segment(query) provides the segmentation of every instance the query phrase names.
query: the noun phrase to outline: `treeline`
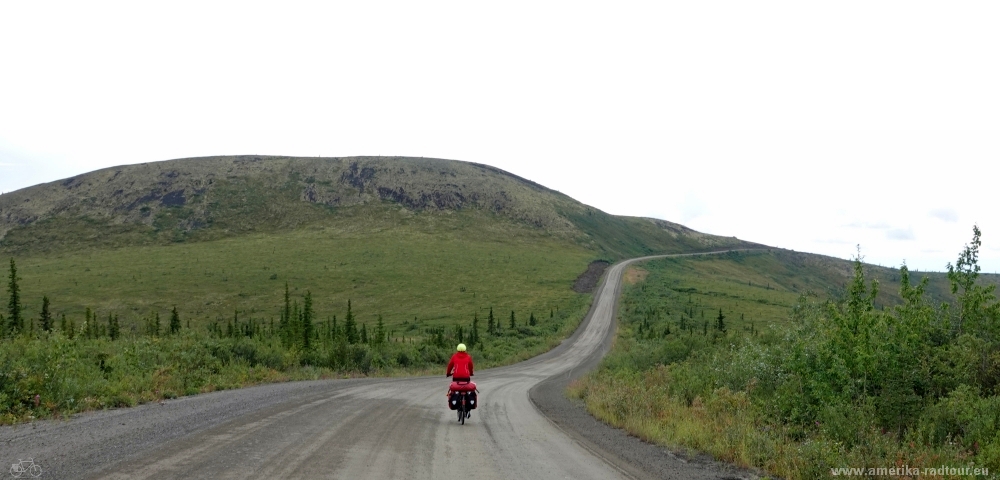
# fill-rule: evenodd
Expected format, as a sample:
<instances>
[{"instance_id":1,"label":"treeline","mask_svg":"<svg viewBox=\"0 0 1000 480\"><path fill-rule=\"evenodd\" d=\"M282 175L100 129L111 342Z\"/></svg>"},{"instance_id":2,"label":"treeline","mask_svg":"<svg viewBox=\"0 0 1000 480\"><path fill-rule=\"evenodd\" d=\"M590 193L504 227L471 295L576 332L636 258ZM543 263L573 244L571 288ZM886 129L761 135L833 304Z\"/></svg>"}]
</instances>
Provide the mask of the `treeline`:
<instances>
[{"instance_id":1,"label":"treeline","mask_svg":"<svg viewBox=\"0 0 1000 480\"><path fill-rule=\"evenodd\" d=\"M106 322L102 322L97 313L87 307L79 329L75 321L62 314L57 325L53 316L49 296L43 296L42 304L37 321L39 328L39 334L50 333L57 330L68 339L73 339L79 335L85 339L94 339L106 337L114 341L121 336L122 330L118 315L109 313ZM35 337L36 319L26 319L21 298L20 283L15 260L11 257L7 286L8 300L6 317L0 312L0 338L15 338L19 336ZM181 327L180 316L174 306L166 332L173 334L179 333ZM159 314L155 312L155 324L153 318L147 320L146 333L160 335L160 325ZM137 331L134 324L131 331Z\"/></svg>"},{"instance_id":2,"label":"treeline","mask_svg":"<svg viewBox=\"0 0 1000 480\"><path fill-rule=\"evenodd\" d=\"M16 263L11 259L7 285L7 315L0 314L0 423L9 423L99 408L134 405L160 399L281 380L397 373L432 373L442 371L458 342L466 344L482 368L516 361L544 352L573 330L586 311L587 299L581 296L560 309L553 308L544 320L532 313L520 320L513 310L503 323L490 307L482 322L477 311L471 314L469 323L444 326L415 319L390 326L378 315L372 324L360 322L350 300L346 303L344 314L322 316L314 310L312 293L293 299L286 283L284 298L274 318L258 318L253 314L235 311L232 317L192 326L175 307L162 319L157 311L137 320L125 321L115 313L98 313L87 307L82 319L52 314L53 306L46 295L39 316L29 319L24 315Z\"/></svg>"},{"instance_id":3,"label":"treeline","mask_svg":"<svg viewBox=\"0 0 1000 480\"><path fill-rule=\"evenodd\" d=\"M726 329L721 310L714 329L707 319L686 330L668 330L676 320L654 313L661 296L633 287L622 302L630 307L623 317L627 336L609 356L602 369L576 389L596 415L646 437L709 452L722 459L762 469L786 479L828 478L833 467L959 467L972 465L1000 472L1000 306L993 286L979 282L980 229L974 227L972 242L965 246L954 265L947 266L953 302L934 304L926 296L927 279L915 282L904 264L900 272L902 303L889 307L876 307L879 282L868 280L860 258L855 259L853 277L842 298L829 300L803 296L780 327L760 333L745 322L740 329ZM681 315L690 322L692 310Z\"/></svg>"},{"instance_id":4,"label":"treeline","mask_svg":"<svg viewBox=\"0 0 1000 480\"><path fill-rule=\"evenodd\" d=\"M670 320L673 315L670 309L652 305L641 305L634 307L633 315L637 320L634 334L636 338L647 340L670 338L670 334L692 336L696 334L707 336L711 335L713 341L728 334L729 327L728 318L720 307L717 314L712 314L716 316L705 318L706 309L702 306L689 300L683 305L676 321ZM757 332L752 321L744 326L748 333L756 336ZM696 314L696 310L700 310L700 320Z\"/></svg>"},{"instance_id":5,"label":"treeline","mask_svg":"<svg viewBox=\"0 0 1000 480\"><path fill-rule=\"evenodd\" d=\"M277 324L272 318L266 322L251 316L241 321L239 310L234 311L233 317L224 324L218 319L206 325L207 333L216 338L277 338L285 348L310 350L317 345L343 341L350 345L359 344L378 346L392 342L412 343L415 337L422 341L442 347L450 343L466 343L470 348L482 343L477 311L469 325L456 325L450 329L443 327L429 327L417 332L412 332L419 322L404 322L404 326L409 326L410 336L395 336L395 331L388 330L382 316L378 315L374 326L370 330L366 323L358 323L348 299L344 320L339 324L336 314L320 322L314 309L311 291L306 291L302 305L291 298L289 286L286 282L283 305L279 312ZM58 323L53 318L49 296L43 296L39 319L26 319L21 301L20 283L15 260L11 258L8 279L8 316L0 315L0 338L14 338L20 336L44 338L43 334L57 331L67 338L99 339L117 340L124 333L118 314L108 313L106 320L87 306L80 325L63 313ZM532 311L523 325L517 323L515 310L510 312L509 323L506 330L490 306L485 332L492 337L517 336L534 336L545 333L537 330L538 320ZM173 307L167 325L162 325L159 311L141 319L141 326L133 321L127 334L157 337L178 334L183 327L177 307ZM549 318L555 318L555 309L551 309ZM40 326L36 335L35 323ZM187 328L191 328L189 319Z\"/></svg>"}]
</instances>

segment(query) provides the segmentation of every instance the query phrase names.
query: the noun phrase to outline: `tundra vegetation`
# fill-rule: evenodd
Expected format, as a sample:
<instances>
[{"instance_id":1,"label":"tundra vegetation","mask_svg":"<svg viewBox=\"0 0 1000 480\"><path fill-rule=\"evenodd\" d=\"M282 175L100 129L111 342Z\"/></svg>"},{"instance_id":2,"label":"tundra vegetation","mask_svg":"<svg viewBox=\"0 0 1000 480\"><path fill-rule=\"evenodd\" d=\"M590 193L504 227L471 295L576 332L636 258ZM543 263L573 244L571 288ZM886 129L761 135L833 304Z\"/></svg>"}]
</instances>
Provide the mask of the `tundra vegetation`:
<instances>
[{"instance_id":1,"label":"tundra vegetation","mask_svg":"<svg viewBox=\"0 0 1000 480\"><path fill-rule=\"evenodd\" d=\"M479 368L513 362L543 352L571 332L585 314L593 282L573 282L597 258L609 261L642 254L702 251L751 245L744 241L703 234L666 221L612 216L542 186L488 166L446 160L384 157L312 158L241 156L186 159L110 168L0 195L0 257L13 268L0 297L5 306L0 351L0 422L11 422L284 379L439 372L457 341L467 342Z\"/></svg>"},{"instance_id":2,"label":"tundra vegetation","mask_svg":"<svg viewBox=\"0 0 1000 480\"><path fill-rule=\"evenodd\" d=\"M338 312L317 311L311 290L294 296L286 283L281 303L269 315L234 311L230 317L193 326L176 307L126 322L116 313L100 314L87 308L81 318L62 314L58 320L52 319L49 300L44 296L41 318L25 318L19 293L21 283L32 280L19 277L16 262L11 259L7 285L9 300L6 315L0 315L0 423L55 417L91 409L129 406L161 399L273 381L371 375L441 373L457 343L466 343L481 368L519 361L549 349L576 327L589 305L590 294L572 294L550 309L550 315L537 317L530 311L526 322L516 322L513 309L509 325L492 307L472 311L467 321L448 326L415 318L390 326L377 314L372 322L361 321L373 315L356 310L349 299Z\"/></svg>"},{"instance_id":3,"label":"tundra vegetation","mask_svg":"<svg viewBox=\"0 0 1000 480\"><path fill-rule=\"evenodd\" d=\"M598 370L570 387L570 394L582 399L594 415L648 440L695 451L790 479L825 478L836 467L931 467L972 465L1000 472L1000 306L995 295L995 277L985 282L978 265L981 232L975 227L973 238L947 270L945 292L926 277L917 281L905 265L889 275L855 258L852 277L839 293L829 296L802 286L818 286L815 269L799 276L797 293L791 275L778 280L791 264L778 257L759 254L734 254L710 261L678 260L646 262L647 279L625 288L619 314L620 328L615 347ZM873 269L896 283L899 293L886 297L882 283L872 278Z\"/></svg>"}]
</instances>

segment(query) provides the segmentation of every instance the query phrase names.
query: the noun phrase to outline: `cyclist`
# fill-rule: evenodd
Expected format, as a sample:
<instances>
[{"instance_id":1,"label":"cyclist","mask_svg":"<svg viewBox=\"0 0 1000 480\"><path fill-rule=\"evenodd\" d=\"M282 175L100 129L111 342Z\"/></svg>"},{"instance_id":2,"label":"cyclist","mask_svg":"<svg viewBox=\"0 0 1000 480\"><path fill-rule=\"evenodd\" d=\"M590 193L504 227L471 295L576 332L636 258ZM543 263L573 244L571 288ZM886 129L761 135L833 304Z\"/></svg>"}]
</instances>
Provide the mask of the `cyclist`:
<instances>
[{"instance_id":1,"label":"cyclist","mask_svg":"<svg viewBox=\"0 0 1000 480\"><path fill-rule=\"evenodd\" d=\"M458 344L456 353L451 358L447 366L446 376L452 376L454 381L459 382L469 382L473 374L473 362L472 358L466 351L467 349L465 344Z\"/></svg>"},{"instance_id":2,"label":"cyclist","mask_svg":"<svg viewBox=\"0 0 1000 480\"><path fill-rule=\"evenodd\" d=\"M446 372L446 376L452 376L454 382L452 386L459 382L469 383L473 374L473 362L472 358L466 351L466 345L461 343L457 345L456 352L451 358L447 366ZM450 387L446 396L450 397L454 392ZM466 411L466 415L471 416L471 412ZM473 383L472 388L475 388Z\"/></svg>"}]
</instances>

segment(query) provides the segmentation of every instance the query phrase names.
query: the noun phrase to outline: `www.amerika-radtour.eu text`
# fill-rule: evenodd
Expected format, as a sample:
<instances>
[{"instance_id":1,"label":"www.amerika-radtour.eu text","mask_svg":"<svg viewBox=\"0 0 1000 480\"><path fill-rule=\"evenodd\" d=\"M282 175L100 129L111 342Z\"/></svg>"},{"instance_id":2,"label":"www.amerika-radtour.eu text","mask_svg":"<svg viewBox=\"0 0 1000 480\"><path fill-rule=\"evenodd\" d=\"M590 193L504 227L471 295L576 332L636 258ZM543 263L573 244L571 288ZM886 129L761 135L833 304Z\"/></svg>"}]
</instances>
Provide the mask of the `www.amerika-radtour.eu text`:
<instances>
[{"instance_id":1,"label":"www.amerika-radtour.eu text","mask_svg":"<svg viewBox=\"0 0 1000 480\"><path fill-rule=\"evenodd\" d=\"M872 467L864 468L846 467L832 468L830 473L834 476L877 476L898 477L907 476L911 477L916 476L931 476L948 477L952 476L956 477L963 476L989 476L989 468L965 466L961 467L951 467L947 466L935 467L925 467L921 468L905 466L894 466L892 467Z\"/></svg>"}]
</instances>

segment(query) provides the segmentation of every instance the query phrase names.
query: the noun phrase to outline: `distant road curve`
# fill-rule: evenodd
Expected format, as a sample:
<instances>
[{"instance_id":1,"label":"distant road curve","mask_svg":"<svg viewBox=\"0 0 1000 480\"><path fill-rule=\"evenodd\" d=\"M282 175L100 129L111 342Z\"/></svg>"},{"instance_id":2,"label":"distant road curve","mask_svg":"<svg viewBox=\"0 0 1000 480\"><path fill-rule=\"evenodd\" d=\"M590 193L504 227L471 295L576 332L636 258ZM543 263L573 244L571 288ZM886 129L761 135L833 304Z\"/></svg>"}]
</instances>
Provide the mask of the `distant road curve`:
<instances>
[{"instance_id":1,"label":"distant road curve","mask_svg":"<svg viewBox=\"0 0 1000 480\"><path fill-rule=\"evenodd\" d=\"M140 407L82 414L68 421L47 421L0 429L0 461L8 465L30 457L44 470L43 478L162 479L166 478L269 479L280 478L399 479L621 479L625 478L732 479L753 476L710 461L687 461L602 424L568 401L562 393L565 384L599 362L614 338L614 314L624 269L631 263L657 258L727 253L731 251L655 256L626 260L610 267L596 293L592 309L578 330L558 347L545 354L514 365L478 372L475 378L481 389L481 405L463 427L444 403L448 380L443 376L394 379L375 378L284 383L199 395Z\"/></svg>"}]
</instances>

